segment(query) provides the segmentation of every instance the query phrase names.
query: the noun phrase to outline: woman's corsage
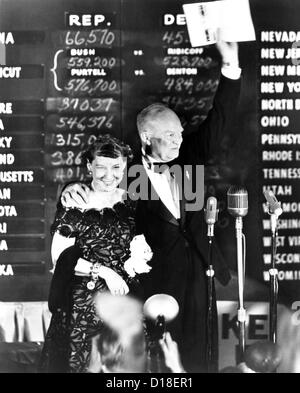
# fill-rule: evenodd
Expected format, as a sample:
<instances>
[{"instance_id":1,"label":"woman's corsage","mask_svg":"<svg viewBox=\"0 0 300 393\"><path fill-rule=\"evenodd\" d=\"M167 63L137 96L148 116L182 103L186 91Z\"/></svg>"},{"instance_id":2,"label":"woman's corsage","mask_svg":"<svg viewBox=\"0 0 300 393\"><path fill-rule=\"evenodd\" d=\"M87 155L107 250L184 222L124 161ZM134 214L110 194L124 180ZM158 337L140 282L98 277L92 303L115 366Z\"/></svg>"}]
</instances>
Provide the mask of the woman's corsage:
<instances>
[{"instance_id":1,"label":"woman's corsage","mask_svg":"<svg viewBox=\"0 0 300 393\"><path fill-rule=\"evenodd\" d=\"M124 268L127 273L130 277L134 277L136 274L147 273L151 270L151 266L146 263L152 259L153 253L144 236L145 235L136 235L132 240L130 244L130 253L131 251L130 257L124 264Z\"/></svg>"}]
</instances>

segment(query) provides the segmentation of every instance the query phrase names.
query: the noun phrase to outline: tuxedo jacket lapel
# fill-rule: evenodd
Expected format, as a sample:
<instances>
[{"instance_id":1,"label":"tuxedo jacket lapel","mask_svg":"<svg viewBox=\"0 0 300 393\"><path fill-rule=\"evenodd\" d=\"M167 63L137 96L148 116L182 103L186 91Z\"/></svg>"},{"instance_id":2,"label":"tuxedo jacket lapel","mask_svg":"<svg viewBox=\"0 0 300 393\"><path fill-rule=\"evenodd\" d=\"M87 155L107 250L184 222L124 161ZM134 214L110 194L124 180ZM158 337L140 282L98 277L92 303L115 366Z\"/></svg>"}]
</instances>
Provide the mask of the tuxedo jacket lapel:
<instances>
[{"instance_id":1,"label":"tuxedo jacket lapel","mask_svg":"<svg viewBox=\"0 0 300 393\"><path fill-rule=\"evenodd\" d=\"M141 165L140 176L146 176L148 184L148 198L145 200L140 199L139 203L145 203L147 207L152 213L157 215L165 221L169 223L174 225L179 226L179 222L177 220L161 200L159 196L154 188L152 184L142 163L141 157L135 164Z\"/></svg>"},{"instance_id":2,"label":"tuxedo jacket lapel","mask_svg":"<svg viewBox=\"0 0 300 393\"><path fill-rule=\"evenodd\" d=\"M154 199L146 201L148 209L155 214L159 216L165 221L169 223L174 225L179 226L179 222L177 220L168 209L161 200L161 199L152 200Z\"/></svg>"},{"instance_id":3,"label":"tuxedo jacket lapel","mask_svg":"<svg viewBox=\"0 0 300 393\"><path fill-rule=\"evenodd\" d=\"M148 187L149 197L147 202L147 206L149 210L150 210L155 214L159 215L163 220L174 225L179 225L178 221L177 220L161 200L155 189L152 184L148 176L147 175L148 181Z\"/></svg>"},{"instance_id":4,"label":"tuxedo jacket lapel","mask_svg":"<svg viewBox=\"0 0 300 393\"><path fill-rule=\"evenodd\" d=\"M185 174L183 172L183 177L182 175L181 179L176 179L176 176L175 177L176 180L180 189L179 197L180 211L180 224L181 228L185 227L186 219L186 206L185 208L186 202L184 190L184 178Z\"/></svg>"}]
</instances>

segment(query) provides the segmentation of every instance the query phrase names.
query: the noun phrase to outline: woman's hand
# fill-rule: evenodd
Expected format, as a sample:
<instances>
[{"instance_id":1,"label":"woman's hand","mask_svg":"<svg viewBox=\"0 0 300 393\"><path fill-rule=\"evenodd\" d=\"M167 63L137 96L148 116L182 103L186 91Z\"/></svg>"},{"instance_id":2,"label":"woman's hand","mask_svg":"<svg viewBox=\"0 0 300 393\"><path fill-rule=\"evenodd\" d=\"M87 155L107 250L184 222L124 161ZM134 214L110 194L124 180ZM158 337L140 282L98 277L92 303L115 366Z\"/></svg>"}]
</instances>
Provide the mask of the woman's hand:
<instances>
[{"instance_id":1,"label":"woman's hand","mask_svg":"<svg viewBox=\"0 0 300 393\"><path fill-rule=\"evenodd\" d=\"M103 266L100 267L99 276L101 277L105 280L108 287L110 291L113 295L124 295L128 293L129 289L126 283L120 275L113 270L107 267Z\"/></svg>"}]
</instances>

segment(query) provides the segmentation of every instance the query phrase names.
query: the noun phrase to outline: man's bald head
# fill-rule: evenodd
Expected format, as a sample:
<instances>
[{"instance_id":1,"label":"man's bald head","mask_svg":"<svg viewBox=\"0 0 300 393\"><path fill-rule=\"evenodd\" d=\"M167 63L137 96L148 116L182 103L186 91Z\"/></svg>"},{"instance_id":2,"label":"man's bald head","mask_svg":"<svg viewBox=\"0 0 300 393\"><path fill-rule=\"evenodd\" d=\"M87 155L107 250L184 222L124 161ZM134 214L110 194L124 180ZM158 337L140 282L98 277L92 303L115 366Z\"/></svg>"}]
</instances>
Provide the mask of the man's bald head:
<instances>
[{"instance_id":1,"label":"man's bald head","mask_svg":"<svg viewBox=\"0 0 300 393\"><path fill-rule=\"evenodd\" d=\"M153 128L155 122L159 121L163 121L167 118L174 118L178 119L178 118L174 111L169 108L161 103L153 103L142 110L137 116L137 127L139 134L149 131L149 127Z\"/></svg>"},{"instance_id":2,"label":"man's bald head","mask_svg":"<svg viewBox=\"0 0 300 393\"><path fill-rule=\"evenodd\" d=\"M137 126L142 144L146 154L158 161L167 162L171 161L177 157L179 153L179 149L182 141L182 133L183 129L180 120L174 111L160 103L154 103L142 110L137 117Z\"/></svg>"}]
</instances>

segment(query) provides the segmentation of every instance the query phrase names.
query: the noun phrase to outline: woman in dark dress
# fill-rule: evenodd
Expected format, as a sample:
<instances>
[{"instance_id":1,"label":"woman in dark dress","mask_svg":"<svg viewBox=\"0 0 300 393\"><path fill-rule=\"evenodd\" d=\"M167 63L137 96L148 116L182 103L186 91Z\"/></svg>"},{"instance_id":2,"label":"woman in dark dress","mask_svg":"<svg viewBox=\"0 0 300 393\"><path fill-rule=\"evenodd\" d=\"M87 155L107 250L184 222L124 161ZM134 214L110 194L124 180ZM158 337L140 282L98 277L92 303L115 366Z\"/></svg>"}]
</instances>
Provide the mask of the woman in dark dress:
<instances>
[{"instance_id":1,"label":"woman in dark dress","mask_svg":"<svg viewBox=\"0 0 300 393\"><path fill-rule=\"evenodd\" d=\"M49 305L52 317L45 341L39 371L44 372L85 372L88 366L91 349L91 338L96 334L101 333L102 322L96 314L93 301L94 295L100 291L109 291L115 295L126 295L132 285L136 286L139 282L134 273L147 273L152 268L146 264L152 255L147 244L144 244L145 258L139 261L137 266L133 260L130 248L135 237L135 202L127 198L126 192L118 187L122 179L127 161L131 159L132 155L130 147L109 135L102 135L83 153L83 158L92 177L92 181L85 183L89 190L89 199L83 208L64 208L59 201L54 223L51 228L53 236L51 252L54 266L57 262L50 292L51 301ZM80 250L80 257L75 266L67 267L68 261L64 260L64 249L74 245ZM63 286L65 306L55 302L57 295L56 290ZM70 278L68 282L69 291L65 291L66 283L59 283L67 268Z\"/></svg>"}]
</instances>

